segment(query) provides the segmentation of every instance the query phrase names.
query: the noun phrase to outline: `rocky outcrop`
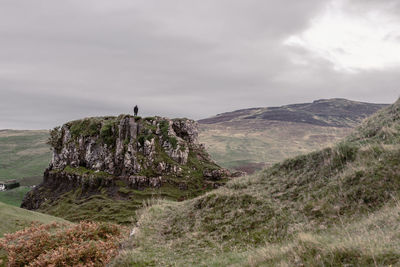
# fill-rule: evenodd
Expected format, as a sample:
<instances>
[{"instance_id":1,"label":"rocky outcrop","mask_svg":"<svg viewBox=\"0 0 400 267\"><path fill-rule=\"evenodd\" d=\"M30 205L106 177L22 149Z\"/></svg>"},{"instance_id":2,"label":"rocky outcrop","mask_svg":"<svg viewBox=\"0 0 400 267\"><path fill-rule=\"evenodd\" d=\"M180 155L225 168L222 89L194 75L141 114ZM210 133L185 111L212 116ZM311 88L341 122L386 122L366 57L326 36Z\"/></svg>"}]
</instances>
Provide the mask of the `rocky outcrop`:
<instances>
[{"instance_id":1,"label":"rocky outcrop","mask_svg":"<svg viewBox=\"0 0 400 267\"><path fill-rule=\"evenodd\" d=\"M145 169L161 166L163 170L173 170L172 165L178 164L183 165L187 164L190 149L199 149L197 138L197 125L194 121L183 119L170 120L165 118L149 118L145 120L138 120L129 116L114 118L94 118L67 123L60 128L56 128L52 134L56 138L50 143L60 145L54 148L53 158L50 165L51 169L62 169L67 166L76 167L82 166L92 170L104 171L115 176L138 174ZM162 153L175 162L171 164L160 159ZM89 132L81 127L90 127ZM78 127L82 132L76 133Z\"/></svg>"},{"instance_id":2,"label":"rocky outcrop","mask_svg":"<svg viewBox=\"0 0 400 267\"><path fill-rule=\"evenodd\" d=\"M65 193L79 190L80 197L84 198L97 194L103 194L110 198L117 199L129 197L134 198L135 190L153 189L160 193L179 199L184 199L190 196L196 196L206 189L218 187L231 176L230 172L219 167L209 156L206 152L204 146L198 143L198 136L197 123L187 119L170 119L159 117L140 118L127 115L121 115L117 117L104 117L90 118L69 122L51 131L49 142L53 149L53 156L49 166L44 175L43 183L27 194L21 206L30 209L40 209L44 202L47 207L55 204Z\"/></svg>"}]
</instances>

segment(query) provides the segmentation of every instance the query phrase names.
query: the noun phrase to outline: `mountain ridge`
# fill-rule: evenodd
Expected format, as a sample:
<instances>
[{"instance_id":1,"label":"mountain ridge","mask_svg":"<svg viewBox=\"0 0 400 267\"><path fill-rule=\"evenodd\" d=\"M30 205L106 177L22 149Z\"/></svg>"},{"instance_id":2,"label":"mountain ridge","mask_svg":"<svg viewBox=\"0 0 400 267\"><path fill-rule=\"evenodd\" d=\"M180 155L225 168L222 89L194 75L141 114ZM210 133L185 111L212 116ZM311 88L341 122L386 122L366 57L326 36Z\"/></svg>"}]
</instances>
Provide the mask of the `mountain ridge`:
<instances>
[{"instance_id":1,"label":"mountain ridge","mask_svg":"<svg viewBox=\"0 0 400 267\"><path fill-rule=\"evenodd\" d=\"M322 99L316 100L310 103L306 103L292 104L274 107L260 107L236 110L231 112L221 113L209 118L198 120L200 124L212 124L236 121L241 119L243 120L256 119L261 120L282 121L304 123L321 126L336 127L355 127L361 120L382 108L388 106L387 104L378 104L348 100L343 98L333 98L331 99Z\"/></svg>"}]
</instances>

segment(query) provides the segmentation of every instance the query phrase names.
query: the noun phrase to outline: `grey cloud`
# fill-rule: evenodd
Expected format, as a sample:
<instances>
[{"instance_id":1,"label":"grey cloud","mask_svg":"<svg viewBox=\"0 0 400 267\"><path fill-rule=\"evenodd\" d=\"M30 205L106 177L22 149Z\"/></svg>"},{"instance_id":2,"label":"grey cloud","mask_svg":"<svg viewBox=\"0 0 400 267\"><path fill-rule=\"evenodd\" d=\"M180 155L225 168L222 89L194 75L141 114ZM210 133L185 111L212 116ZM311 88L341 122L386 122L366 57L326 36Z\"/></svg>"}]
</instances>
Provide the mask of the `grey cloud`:
<instances>
[{"instance_id":1,"label":"grey cloud","mask_svg":"<svg viewBox=\"0 0 400 267\"><path fill-rule=\"evenodd\" d=\"M49 128L69 120L88 116L127 113L135 103L139 105L144 115L202 118L234 109L292 103L324 97L349 97L362 100L393 102L398 74L393 71L355 75L339 74L332 70L330 63L315 59L304 51L297 51L281 45L285 38L308 27L310 20L320 12L329 0L248 0L208 0L200 1L178 0L155 1L121 0L114 1L98 0L83 1L77 0L54 1L48 0L5 0L0 2L0 128ZM292 63L292 58L295 54L306 56L313 63L308 66L300 66ZM375 92L383 78L386 84L384 91Z\"/></svg>"},{"instance_id":2,"label":"grey cloud","mask_svg":"<svg viewBox=\"0 0 400 267\"><path fill-rule=\"evenodd\" d=\"M374 12L375 11L379 8L380 9L384 9L387 13L400 18L400 2L397 0L349 0L348 9L353 11L354 12L363 12L370 11Z\"/></svg>"}]
</instances>

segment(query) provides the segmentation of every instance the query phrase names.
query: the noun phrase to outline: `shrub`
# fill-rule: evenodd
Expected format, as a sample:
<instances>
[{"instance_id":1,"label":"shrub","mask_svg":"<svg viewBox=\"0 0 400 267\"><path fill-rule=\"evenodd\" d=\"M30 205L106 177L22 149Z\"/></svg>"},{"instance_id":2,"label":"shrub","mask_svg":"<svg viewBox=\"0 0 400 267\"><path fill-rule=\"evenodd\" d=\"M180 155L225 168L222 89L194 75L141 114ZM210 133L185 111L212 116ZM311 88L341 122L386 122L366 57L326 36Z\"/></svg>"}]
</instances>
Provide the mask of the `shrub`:
<instances>
[{"instance_id":1,"label":"shrub","mask_svg":"<svg viewBox=\"0 0 400 267\"><path fill-rule=\"evenodd\" d=\"M169 122L165 120L160 122L160 129L162 136L164 140L169 142L172 146L174 150L175 148L176 150L178 142L176 138L172 136L169 136L168 132L169 130Z\"/></svg>"},{"instance_id":2,"label":"shrub","mask_svg":"<svg viewBox=\"0 0 400 267\"><path fill-rule=\"evenodd\" d=\"M348 142L342 142L337 145L336 154L333 159L334 164L341 166L345 165L346 163L354 161L355 159L359 148L353 144Z\"/></svg>"},{"instance_id":3,"label":"shrub","mask_svg":"<svg viewBox=\"0 0 400 267\"><path fill-rule=\"evenodd\" d=\"M49 131L50 136L49 137L47 143L48 144L58 153L61 151L62 147L63 130L60 129L60 127L55 127L55 128Z\"/></svg>"},{"instance_id":4,"label":"shrub","mask_svg":"<svg viewBox=\"0 0 400 267\"><path fill-rule=\"evenodd\" d=\"M170 142L174 150L175 149L177 148L177 144L178 142L176 138L174 137L170 137L168 138L169 144Z\"/></svg>"},{"instance_id":5,"label":"shrub","mask_svg":"<svg viewBox=\"0 0 400 267\"><path fill-rule=\"evenodd\" d=\"M124 139L124 144L123 142L124 146L128 146L130 142L130 137L128 137Z\"/></svg>"},{"instance_id":6,"label":"shrub","mask_svg":"<svg viewBox=\"0 0 400 267\"><path fill-rule=\"evenodd\" d=\"M104 123L100 130L100 138L104 141L102 142L106 144L109 146L113 146L115 145L116 137L114 133L113 132L113 121L108 121Z\"/></svg>"},{"instance_id":7,"label":"shrub","mask_svg":"<svg viewBox=\"0 0 400 267\"><path fill-rule=\"evenodd\" d=\"M67 124L69 127L71 134L71 136L75 139L79 137L80 136L86 137L98 135L99 129L101 125L99 120L95 118L88 118L86 119L70 122Z\"/></svg>"},{"instance_id":8,"label":"shrub","mask_svg":"<svg viewBox=\"0 0 400 267\"><path fill-rule=\"evenodd\" d=\"M159 125L160 129L161 132L163 137L169 136L168 135L169 124L168 121L164 120L162 121L161 121Z\"/></svg>"},{"instance_id":9,"label":"shrub","mask_svg":"<svg viewBox=\"0 0 400 267\"><path fill-rule=\"evenodd\" d=\"M144 120L151 122L157 119L154 117L145 117Z\"/></svg>"},{"instance_id":10,"label":"shrub","mask_svg":"<svg viewBox=\"0 0 400 267\"><path fill-rule=\"evenodd\" d=\"M116 255L119 241L122 235L121 229L116 225L106 223L80 222L79 224L71 225L57 223L53 223L45 225L33 225L30 227L12 234L6 234L4 238L0 239L0 248L6 251L8 255L8 266L78 266L102 266L107 264L112 257Z\"/></svg>"},{"instance_id":11,"label":"shrub","mask_svg":"<svg viewBox=\"0 0 400 267\"><path fill-rule=\"evenodd\" d=\"M142 147L147 139L148 142L149 141L150 141L155 137L153 133L148 129L145 129L138 137L138 142Z\"/></svg>"}]
</instances>

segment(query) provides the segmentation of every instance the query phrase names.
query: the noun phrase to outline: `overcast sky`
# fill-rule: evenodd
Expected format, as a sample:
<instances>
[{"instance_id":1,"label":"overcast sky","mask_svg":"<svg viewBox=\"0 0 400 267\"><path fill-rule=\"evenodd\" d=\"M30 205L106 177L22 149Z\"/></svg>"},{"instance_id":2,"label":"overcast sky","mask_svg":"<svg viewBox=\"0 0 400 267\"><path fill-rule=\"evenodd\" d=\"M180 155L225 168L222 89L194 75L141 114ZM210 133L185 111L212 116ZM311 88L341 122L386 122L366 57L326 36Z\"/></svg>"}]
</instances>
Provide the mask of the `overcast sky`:
<instances>
[{"instance_id":1,"label":"overcast sky","mask_svg":"<svg viewBox=\"0 0 400 267\"><path fill-rule=\"evenodd\" d=\"M339 97L368 102L393 103L400 95L400 0L159 0L0 0L0 129L48 129L73 119L91 116L114 115L130 112L135 104L139 104L139 115L146 116L156 115L174 117L204 118L223 112L249 107L272 106L312 101L316 99Z\"/></svg>"}]
</instances>

